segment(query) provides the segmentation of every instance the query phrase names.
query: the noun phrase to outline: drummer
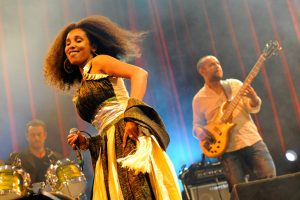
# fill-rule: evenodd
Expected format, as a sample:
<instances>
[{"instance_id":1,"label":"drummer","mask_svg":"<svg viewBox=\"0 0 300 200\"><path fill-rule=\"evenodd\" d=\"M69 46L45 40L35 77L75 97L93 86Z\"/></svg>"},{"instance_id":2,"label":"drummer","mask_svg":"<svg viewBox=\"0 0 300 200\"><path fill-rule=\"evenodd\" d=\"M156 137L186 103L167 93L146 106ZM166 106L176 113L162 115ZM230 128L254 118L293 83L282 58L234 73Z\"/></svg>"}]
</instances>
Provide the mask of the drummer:
<instances>
[{"instance_id":1,"label":"drummer","mask_svg":"<svg viewBox=\"0 0 300 200\"><path fill-rule=\"evenodd\" d=\"M62 155L50 149L45 147L45 142L47 138L47 132L45 123L42 121L37 119L33 119L35 120L29 121L26 125L26 137L28 144L28 148L20 152L14 152L10 154L9 162L12 164L18 164L18 157L21 162L21 166L26 172L30 174L31 182L32 183L45 182L46 178L45 175L47 170L52 163L54 164L56 161L62 159Z\"/></svg>"}]
</instances>

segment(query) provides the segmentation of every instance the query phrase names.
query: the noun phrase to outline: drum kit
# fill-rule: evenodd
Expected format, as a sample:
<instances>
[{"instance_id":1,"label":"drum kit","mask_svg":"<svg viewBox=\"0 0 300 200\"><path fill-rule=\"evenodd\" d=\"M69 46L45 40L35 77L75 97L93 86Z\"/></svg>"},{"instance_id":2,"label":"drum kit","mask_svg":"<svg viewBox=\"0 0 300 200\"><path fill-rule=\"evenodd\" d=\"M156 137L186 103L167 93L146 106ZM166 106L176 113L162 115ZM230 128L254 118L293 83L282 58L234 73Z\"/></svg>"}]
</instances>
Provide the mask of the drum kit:
<instances>
[{"instance_id":1,"label":"drum kit","mask_svg":"<svg viewBox=\"0 0 300 200\"><path fill-rule=\"evenodd\" d=\"M58 160L55 164L51 164L46 173L46 181L38 183L31 183L30 175L21 168L20 165L8 165L4 164L0 165L0 200L21 199L53 199L58 200L81 199L85 195L86 185L86 179L81 169L77 163L68 159L64 159L62 160Z\"/></svg>"}]
</instances>

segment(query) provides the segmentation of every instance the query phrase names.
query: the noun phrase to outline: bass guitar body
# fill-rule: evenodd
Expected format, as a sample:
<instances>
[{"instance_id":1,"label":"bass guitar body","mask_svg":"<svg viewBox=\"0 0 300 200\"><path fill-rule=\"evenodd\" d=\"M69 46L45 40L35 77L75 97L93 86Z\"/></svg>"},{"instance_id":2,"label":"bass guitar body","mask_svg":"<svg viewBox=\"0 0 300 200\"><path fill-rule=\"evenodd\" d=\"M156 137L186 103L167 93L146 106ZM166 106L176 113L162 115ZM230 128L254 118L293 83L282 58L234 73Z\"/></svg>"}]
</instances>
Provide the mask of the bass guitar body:
<instances>
[{"instance_id":1,"label":"bass guitar body","mask_svg":"<svg viewBox=\"0 0 300 200\"><path fill-rule=\"evenodd\" d=\"M214 158L219 157L225 152L228 145L229 139L229 135L231 130L235 125L234 123L226 122L222 122L223 110L227 108L226 107L227 103L225 102L221 107L219 112L218 113L214 118L211 123L207 124L204 128L206 131L210 133L211 137L211 139L200 141L200 146L203 152L207 157Z\"/></svg>"}]
</instances>

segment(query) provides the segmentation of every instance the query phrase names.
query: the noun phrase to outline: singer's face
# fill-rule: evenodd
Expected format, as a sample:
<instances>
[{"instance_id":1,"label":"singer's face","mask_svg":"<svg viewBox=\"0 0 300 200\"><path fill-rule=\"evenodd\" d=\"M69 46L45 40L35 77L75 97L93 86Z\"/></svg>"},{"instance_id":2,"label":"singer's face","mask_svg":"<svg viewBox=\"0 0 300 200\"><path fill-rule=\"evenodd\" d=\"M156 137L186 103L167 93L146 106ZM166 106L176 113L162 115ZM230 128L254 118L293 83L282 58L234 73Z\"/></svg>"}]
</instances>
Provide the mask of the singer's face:
<instances>
[{"instance_id":1,"label":"singer's face","mask_svg":"<svg viewBox=\"0 0 300 200\"><path fill-rule=\"evenodd\" d=\"M33 149L43 149L44 147L45 141L47 137L47 135L46 131L45 131L43 126L29 126L27 132L27 139L29 147Z\"/></svg>"},{"instance_id":2,"label":"singer's face","mask_svg":"<svg viewBox=\"0 0 300 200\"><path fill-rule=\"evenodd\" d=\"M85 32L81 29L77 28L69 32L66 39L65 44L65 53L68 59L72 65L81 66L81 67L85 65L93 56L92 55L92 50L89 39L88 38Z\"/></svg>"}]
</instances>

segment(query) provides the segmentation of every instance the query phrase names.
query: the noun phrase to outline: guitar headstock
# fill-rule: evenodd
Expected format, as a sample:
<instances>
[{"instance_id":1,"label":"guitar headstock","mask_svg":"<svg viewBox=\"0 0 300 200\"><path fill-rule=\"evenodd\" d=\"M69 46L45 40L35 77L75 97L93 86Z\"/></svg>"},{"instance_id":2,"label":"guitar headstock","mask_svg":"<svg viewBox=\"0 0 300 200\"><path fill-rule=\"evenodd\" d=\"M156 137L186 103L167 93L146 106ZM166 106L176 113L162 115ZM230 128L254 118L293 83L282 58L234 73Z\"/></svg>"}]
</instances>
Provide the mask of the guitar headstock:
<instances>
[{"instance_id":1,"label":"guitar headstock","mask_svg":"<svg viewBox=\"0 0 300 200\"><path fill-rule=\"evenodd\" d=\"M272 41L272 40L268 42L265 47L263 51L263 55L266 59L272 56L277 54L279 50L280 51L282 49L278 42L279 41Z\"/></svg>"}]
</instances>

